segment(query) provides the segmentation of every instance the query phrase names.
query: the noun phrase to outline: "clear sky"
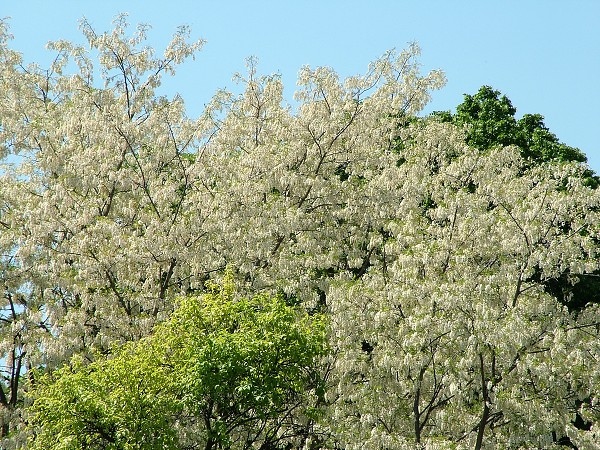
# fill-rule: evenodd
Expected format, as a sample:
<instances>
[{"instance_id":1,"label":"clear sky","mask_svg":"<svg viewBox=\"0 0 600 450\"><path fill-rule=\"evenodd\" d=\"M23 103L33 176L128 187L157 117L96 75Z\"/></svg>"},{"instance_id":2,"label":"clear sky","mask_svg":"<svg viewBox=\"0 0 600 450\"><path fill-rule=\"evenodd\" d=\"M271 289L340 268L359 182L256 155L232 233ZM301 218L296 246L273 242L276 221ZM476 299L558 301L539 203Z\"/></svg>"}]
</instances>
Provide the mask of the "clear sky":
<instances>
[{"instance_id":1,"label":"clear sky","mask_svg":"<svg viewBox=\"0 0 600 450\"><path fill-rule=\"evenodd\" d=\"M0 0L0 17L9 17L10 29L15 38L11 47L22 52L27 62L47 62L51 55L43 48L47 41L62 38L83 42L77 23L84 15L98 31L110 30L112 18L121 12L128 12L131 24L146 23L152 25L149 44L161 49L179 24L191 25L193 36L208 40L206 45L195 61L188 62L166 86L168 93L180 93L186 101L191 116L198 114L217 88L233 87L232 74L243 71L247 56L258 56L260 73L280 73L286 86L286 96L292 99L298 70L302 65L334 67L343 77L364 72L368 63L392 48L402 49L413 40L421 45L423 70L441 68L447 74L448 86L435 93L426 111L452 109L461 102L465 93L473 94L485 83L508 95L519 114L539 113L545 116L546 125L566 144L580 148L588 155L590 166L600 173L600 0L362 0L251 0L239 1L129 0Z\"/></svg>"}]
</instances>

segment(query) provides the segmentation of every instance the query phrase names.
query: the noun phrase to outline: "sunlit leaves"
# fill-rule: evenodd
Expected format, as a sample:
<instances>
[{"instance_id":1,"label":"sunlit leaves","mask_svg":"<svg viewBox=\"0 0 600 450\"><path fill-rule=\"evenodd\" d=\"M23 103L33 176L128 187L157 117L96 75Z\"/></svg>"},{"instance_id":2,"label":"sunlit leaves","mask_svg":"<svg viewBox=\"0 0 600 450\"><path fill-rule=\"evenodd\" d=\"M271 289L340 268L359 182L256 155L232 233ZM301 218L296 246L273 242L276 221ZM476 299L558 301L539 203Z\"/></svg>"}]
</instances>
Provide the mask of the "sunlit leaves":
<instances>
[{"instance_id":1,"label":"sunlit leaves","mask_svg":"<svg viewBox=\"0 0 600 450\"><path fill-rule=\"evenodd\" d=\"M49 449L92 448L103 449L122 449L188 448L202 443L205 448L245 448L253 443L268 445L289 442L301 442L301 430L314 418L309 405L317 406L322 381L317 364L325 351L325 322L323 317L308 315L286 305L282 299L265 295L243 298L236 294L232 279L228 276L222 285L212 285L210 293L200 297L181 298L178 307L168 321L160 325L152 336L117 348L107 357L97 355L97 361L87 364L75 357L69 365L36 379L31 394L33 405L28 409L32 448Z\"/></svg>"}]
</instances>

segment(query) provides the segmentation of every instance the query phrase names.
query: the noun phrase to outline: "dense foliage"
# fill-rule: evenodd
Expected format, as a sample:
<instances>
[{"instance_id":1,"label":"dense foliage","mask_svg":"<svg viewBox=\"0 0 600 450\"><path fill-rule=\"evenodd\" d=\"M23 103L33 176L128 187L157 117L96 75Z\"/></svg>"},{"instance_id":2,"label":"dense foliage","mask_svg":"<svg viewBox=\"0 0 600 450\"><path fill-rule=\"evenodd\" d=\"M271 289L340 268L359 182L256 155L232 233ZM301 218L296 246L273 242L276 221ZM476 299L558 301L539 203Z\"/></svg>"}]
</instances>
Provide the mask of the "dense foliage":
<instances>
[{"instance_id":1,"label":"dense foliage","mask_svg":"<svg viewBox=\"0 0 600 450\"><path fill-rule=\"evenodd\" d=\"M466 100L456 113L417 118L432 90L444 85L441 72L420 73L417 46L387 54L370 65L366 74L341 80L332 69L304 67L299 74L296 109L285 104L278 76L259 76L251 59L239 93L218 92L199 119L188 119L182 99L157 96L161 75L174 73L176 65L194 54L202 43L187 44L187 29L180 30L160 57L144 45L145 27L130 36L123 16L112 32L99 34L83 23L89 50L63 41L49 45L58 54L50 70L24 65L3 31L0 43L0 138L3 155L19 155L20 163L5 166L0 185L0 232L2 295L0 346L5 367L1 398L4 447L86 448L80 437L109 434L121 448L165 448L291 447L322 448L547 448L564 445L593 449L598 441L600 372L599 305L577 289L578 282L598 273L600 194L579 151L559 143L536 115L516 120L510 103L488 87ZM240 295L202 294L207 283L230 266ZM328 355L320 354L321 313L328 316ZM167 355L176 358L174 367L151 369ZM320 355L318 369L307 379L303 370ZM578 291L577 305L568 301Z\"/></svg>"},{"instance_id":2,"label":"dense foliage","mask_svg":"<svg viewBox=\"0 0 600 450\"><path fill-rule=\"evenodd\" d=\"M299 313L296 309L285 305L282 299L261 295L248 299L236 297L232 277L226 277L223 286L211 286L211 292L200 297L183 297L170 319L159 326L152 335L114 350L110 358L100 357L92 363L84 364L77 358L69 365L42 377L34 386L29 420L30 428L36 432L31 448L144 449L215 448L247 448L253 445L271 448L291 443L298 447L313 425L316 409L305 407L311 403L316 406L323 391L316 363L324 353L325 330L322 318Z\"/></svg>"},{"instance_id":3,"label":"dense foliage","mask_svg":"<svg viewBox=\"0 0 600 450\"><path fill-rule=\"evenodd\" d=\"M495 148L513 145L517 147L521 155L529 164L536 165L547 161L562 162L587 162L586 157L580 150L559 142L558 138L544 125L543 118L540 114L525 114L521 119L516 119L516 109L506 96L488 86L482 86L475 95L465 95L464 102L457 106L456 114L448 112L436 112L432 114L445 122L451 122L466 129L466 141L469 145L484 151ZM578 283L574 283L567 269L555 277L541 280L546 290L554 295L571 310L581 309L588 303L600 303L600 271L587 274L578 274ZM596 189L600 184L600 178L587 168L582 174L586 185Z\"/></svg>"},{"instance_id":4,"label":"dense foliage","mask_svg":"<svg viewBox=\"0 0 600 450\"><path fill-rule=\"evenodd\" d=\"M518 146L524 158L537 162L554 160L561 161L571 161L586 162L586 157L580 150L559 142L558 138L545 126L543 116L539 114L525 114L521 119L516 119L516 109L506 96L488 86L482 86L475 95L465 95L464 101L458 106L455 114L444 112L436 114L443 120L459 125L469 125L465 141L470 145L484 150L497 146L505 146L514 145Z\"/></svg>"}]
</instances>

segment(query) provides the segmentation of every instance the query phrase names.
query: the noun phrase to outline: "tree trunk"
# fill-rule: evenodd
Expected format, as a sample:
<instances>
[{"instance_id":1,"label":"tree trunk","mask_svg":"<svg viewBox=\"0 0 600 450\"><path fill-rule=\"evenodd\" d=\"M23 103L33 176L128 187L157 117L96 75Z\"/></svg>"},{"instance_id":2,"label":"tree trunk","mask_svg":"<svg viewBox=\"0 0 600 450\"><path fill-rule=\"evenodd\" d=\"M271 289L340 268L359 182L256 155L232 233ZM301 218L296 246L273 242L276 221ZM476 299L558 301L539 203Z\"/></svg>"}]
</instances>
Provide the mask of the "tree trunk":
<instances>
[{"instance_id":1,"label":"tree trunk","mask_svg":"<svg viewBox=\"0 0 600 450\"><path fill-rule=\"evenodd\" d=\"M481 450L484 436L485 428L489 419L490 414L489 405L489 395L487 387L487 382L485 374L485 370L483 356L480 352L479 356L480 364L480 369L482 392L483 402L484 404L481 419L477 428L477 438L475 446L475 450Z\"/></svg>"}]
</instances>

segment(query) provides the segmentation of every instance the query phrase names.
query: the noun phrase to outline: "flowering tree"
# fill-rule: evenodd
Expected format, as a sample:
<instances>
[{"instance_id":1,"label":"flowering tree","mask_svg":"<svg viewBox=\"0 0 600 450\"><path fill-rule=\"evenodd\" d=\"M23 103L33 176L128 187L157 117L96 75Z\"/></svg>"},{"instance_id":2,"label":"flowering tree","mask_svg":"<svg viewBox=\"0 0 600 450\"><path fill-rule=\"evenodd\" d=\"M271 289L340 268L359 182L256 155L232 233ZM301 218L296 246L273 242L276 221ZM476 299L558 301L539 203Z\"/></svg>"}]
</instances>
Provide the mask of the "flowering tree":
<instances>
[{"instance_id":1,"label":"flowering tree","mask_svg":"<svg viewBox=\"0 0 600 450\"><path fill-rule=\"evenodd\" d=\"M18 383L24 368L43 364L51 366L74 353L106 347L111 341L132 339L147 334L154 319L165 311L165 298L177 275L176 260L162 243L168 227L181 227L182 205L187 194L188 150L194 135L194 126L184 119L181 99L168 100L155 97L154 91L164 73L172 73L176 64L194 53L201 43L186 44L186 29L179 30L160 58L153 57L153 49L140 47L146 35L144 26L130 39L125 36L125 23L123 16L116 21L114 32L97 35L86 22L81 27L102 66L94 68L84 49L62 41L49 44L58 56L46 71L34 65L23 67L20 56L2 46L3 69L2 128L3 152L18 154L23 161L16 167L5 167L0 195L1 203L5 301L4 326L13 331L3 335L11 397L4 411L14 409ZM135 247L147 232L156 247L147 249L136 263L126 255L128 246ZM161 147L160 159L148 158L150 145ZM64 72L70 62L75 62L80 72L71 76ZM140 293L156 281L151 293ZM95 82L98 75L105 85L99 88Z\"/></svg>"},{"instance_id":2,"label":"flowering tree","mask_svg":"<svg viewBox=\"0 0 600 450\"><path fill-rule=\"evenodd\" d=\"M92 360L117 343L142 339L172 314L174 297L201 292L206 281L230 264L243 292L270 291L310 311L329 314L331 354L321 367L328 381L327 412L316 433L345 448L550 447L564 442L588 448L597 437L598 354L597 304L566 309L564 294L551 287L556 279L576 285L578 276L598 271L598 191L585 184L587 167L576 160L543 160L534 165L516 145L471 147L467 130L437 118L417 119L432 90L444 85L441 72L420 73L416 45L400 53L390 52L370 65L366 74L341 80L331 68L301 69L295 108L285 105L281 80L276 76L260 76L252 59L246 77L239 76L242 94L218 92L198 120L187 118L182 98L167 99L156 94L161 78L202 45L186 42L186 30L180 30L160 58L144 46L145 27L129 38L123 17L110 33L98 34L87 24L82 24L91 52L62 41L51 45L58 55L50 70L21 66L20 57L7 48L6 32L2 41L1 129L3 152L21 155L22 163L5 169L0 186L0 218L4 293L2 353L8 363L3 391L4 435L19 421L20 381L26 367L44 367L48 372L76 355Z\"/></svg>"},{"instance_id":3,"label":"flowering tree","mask_svg":"<svg viewBox=\"0 0 600 450\"><path fill-rule=\"evenodd\" d=\"M456 130L445 128L442 124L418 125L422 130L409 130L410 141L401 150L403 161L394 177L399 206L417 184L421 197L386 225L390 239L384 246L391 263L377 270L371 270L361 282L337 280L331 287L333 328L338 331L339 355L335 365L341 381L336 387L337 401L332 422L345 424L340 428L348 447L363 446L401 448L420 444L435 448L451 448L457 445L473 448L544 448L568 439L585 449L598 438L590 425L575 427L576 415L597 421L596 399L598 382L591 361L597 359L598 305L590 305L580 314L570 313L566 306L545 290L543 282L568 269L571 274L590 272L597 268L596 256L598 193L585 186L582 174L586 167L570 164L542 165L529 169L516 148L498 149L485 155L460 143Z\"/></svg>"}]
</instances>

